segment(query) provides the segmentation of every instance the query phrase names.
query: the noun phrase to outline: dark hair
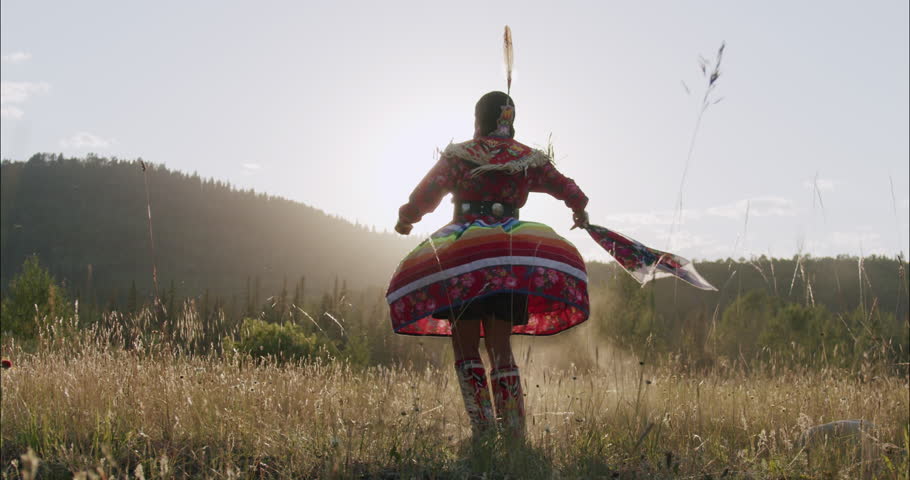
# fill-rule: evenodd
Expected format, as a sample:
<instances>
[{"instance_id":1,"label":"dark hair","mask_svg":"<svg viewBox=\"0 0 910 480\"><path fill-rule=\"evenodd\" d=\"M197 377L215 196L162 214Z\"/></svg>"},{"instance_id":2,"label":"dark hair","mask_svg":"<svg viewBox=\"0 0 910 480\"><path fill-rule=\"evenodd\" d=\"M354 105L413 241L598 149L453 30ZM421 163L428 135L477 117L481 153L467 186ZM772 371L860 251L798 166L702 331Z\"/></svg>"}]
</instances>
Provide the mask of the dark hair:
<instances>
[{"instance_id":1,"label":"dark hair","mask_svg":"<svg viewBox=\"0 0 910 480\"><path fill-rule=\"evenodd\" d=\"M481 135L487 135L497 129L497 124L501 111L501 107L507 105L515 106L514 102L509 95L500 91L494 91L486 94L481 97L476 104L475 109L475 118ZM514 136L514 127L511 132Z\"/></svg>"}]
</instances>

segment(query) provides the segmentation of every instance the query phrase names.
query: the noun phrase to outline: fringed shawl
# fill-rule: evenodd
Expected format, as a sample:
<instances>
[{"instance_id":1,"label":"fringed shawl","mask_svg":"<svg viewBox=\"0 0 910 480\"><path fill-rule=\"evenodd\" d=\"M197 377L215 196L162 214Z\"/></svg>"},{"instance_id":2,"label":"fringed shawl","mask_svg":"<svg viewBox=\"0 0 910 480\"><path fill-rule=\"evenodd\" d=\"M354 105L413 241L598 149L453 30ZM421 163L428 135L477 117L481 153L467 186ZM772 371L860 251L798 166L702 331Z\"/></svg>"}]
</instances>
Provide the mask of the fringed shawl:
<instances>
[{"instance_id":1,"label":"fringed shawl","mask_svg":"<svg viewBox=\"0 0 910 480\"><path fill-rule=\"evenodd\" d=\"M541 150L533 149L510 138L482 137L460 143L452 143L444 150L443 155L466 161L478 166L471 171L472 176L477 176L489 172L497 172L509 174L526 173L528 168L537 167L552 163L551 157Z\"/></svg>"}]
</instances>

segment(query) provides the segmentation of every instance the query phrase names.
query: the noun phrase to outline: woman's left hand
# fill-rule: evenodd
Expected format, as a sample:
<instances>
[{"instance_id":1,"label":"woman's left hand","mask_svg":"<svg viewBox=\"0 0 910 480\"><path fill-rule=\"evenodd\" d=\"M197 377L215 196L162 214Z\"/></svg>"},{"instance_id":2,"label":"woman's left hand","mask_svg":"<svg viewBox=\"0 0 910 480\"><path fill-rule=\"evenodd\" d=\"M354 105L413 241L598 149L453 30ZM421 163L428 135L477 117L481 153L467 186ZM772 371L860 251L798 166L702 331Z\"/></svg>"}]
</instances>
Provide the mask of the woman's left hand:
<instances>
[{"instance_id":1,"label":"woman's left hand","mask_svg":"<svg viewBox=\"0 0 910 480\"><path fill-rule=\"evenodd\" d=\"M573 217L574 225L570 229L580 228L585 229L589 226L588 219L588 215L585 210L582 210L573 212Z\"/></svg>"}]
</instances>

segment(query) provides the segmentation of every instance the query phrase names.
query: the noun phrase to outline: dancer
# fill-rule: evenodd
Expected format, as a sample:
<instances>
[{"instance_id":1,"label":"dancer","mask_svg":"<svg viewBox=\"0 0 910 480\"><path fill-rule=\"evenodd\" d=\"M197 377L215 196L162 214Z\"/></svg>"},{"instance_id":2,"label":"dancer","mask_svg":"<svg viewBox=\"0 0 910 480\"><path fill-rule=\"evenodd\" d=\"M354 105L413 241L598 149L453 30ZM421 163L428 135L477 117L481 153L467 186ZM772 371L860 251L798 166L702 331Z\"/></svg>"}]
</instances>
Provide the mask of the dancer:
<instances>
[{"instance_id":1,"label":"dancer","mask_svg":"<svg viewBox=\"0 0 910 480\"><path fill-rule=\"evenodd\" d=\"M530 192L545 192L564 202L571 210L575 227L587 227L586 196L573 180L559 173L547 152L533 149L514 140L515 103L506 92L489 92L475 106L475 131L473 140L450 145L400 209L396 232L407 235L423 215L436 209L445 194L453 193L454 213L452 222L430 236L404 259L393 276L387 295L396 334L452 336L456 371L474 436L482 436L494 426L494 410L501 431L513 438L525 437L524 402L519 372L510 345L510 334L552 335L584 322L588 317L587 278L584 261L575 247L544 224L518 219ZM479 352L479 338L483 337L493 367L489 377L493 395L491 402L486 373Z\"/></svg>"}]
</instances>

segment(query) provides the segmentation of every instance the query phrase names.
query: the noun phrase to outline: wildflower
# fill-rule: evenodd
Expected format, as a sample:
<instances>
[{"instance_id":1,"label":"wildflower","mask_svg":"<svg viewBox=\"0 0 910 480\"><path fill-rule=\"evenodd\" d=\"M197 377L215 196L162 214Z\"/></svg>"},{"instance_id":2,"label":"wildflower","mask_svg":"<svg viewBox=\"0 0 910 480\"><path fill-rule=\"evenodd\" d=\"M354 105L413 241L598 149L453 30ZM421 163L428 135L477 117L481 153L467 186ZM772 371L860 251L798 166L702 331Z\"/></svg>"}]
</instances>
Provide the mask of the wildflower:
<instances>
[{"instance_id":1,"label":"wildflower","mask_svg":"<svg viewBox=\"0 0 910 480\"><path fill-rule=\"evenodd\" d=\"M0 366L2 366L2 369L8 369L12 367L12 363L11 360L7 359L2 359L2 361L0 361Z\"/></svg>"}]
</instances>

